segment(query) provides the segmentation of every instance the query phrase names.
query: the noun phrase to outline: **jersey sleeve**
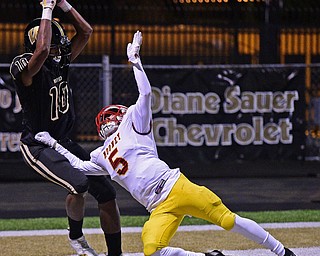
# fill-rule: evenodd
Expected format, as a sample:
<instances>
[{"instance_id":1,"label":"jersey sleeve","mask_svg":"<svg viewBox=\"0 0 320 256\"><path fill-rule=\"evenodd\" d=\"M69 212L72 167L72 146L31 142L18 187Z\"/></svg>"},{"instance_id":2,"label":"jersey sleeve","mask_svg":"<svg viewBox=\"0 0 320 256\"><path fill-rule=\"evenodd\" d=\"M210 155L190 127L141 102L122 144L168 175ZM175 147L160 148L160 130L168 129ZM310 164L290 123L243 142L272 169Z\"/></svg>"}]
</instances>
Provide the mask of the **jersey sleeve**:
<instances>
[{"instance_id":1,"label":"jersey sleeve","mask_svg":"<svg viewBox=\"0 0 320 256\"><path fill-rule=\"evenodd\" d=\"M74 155L61 145L57 143L55 150L67 158L70 163L73 167L86 174L87 175L108 175L108 173L102 168L94 162L90 160L91 161L84 161L80 159Z\"/></svg>"},{"instance_id":2,"label":"jersey sleeve","mask_svg":"<svg viewBox=\"0 0 320 256\"><path fill-rule=\"evenodd\" d=\"M14 58L10 66L10 73L13 79L15 80L19 79L21 73L28 65L29 61L31 58L33 54L31 53L24 53L24 54L17 56Z\"/></svg>"},{"instance_id":3,"label":"jersey sleeve","mask_svg":"<svg viewBox=\"0 0 320 256\"><path fill-rule=\"evenodd\" d=\"M140 59L137 64L133 66L134 75L138 86L139 96L132 113L132 118L134 126L137 131L141 133L146 133L150 132L151 126L152 111L151 108L151 86L146 74L143 68Z\"/></svg>"}]
</instances>

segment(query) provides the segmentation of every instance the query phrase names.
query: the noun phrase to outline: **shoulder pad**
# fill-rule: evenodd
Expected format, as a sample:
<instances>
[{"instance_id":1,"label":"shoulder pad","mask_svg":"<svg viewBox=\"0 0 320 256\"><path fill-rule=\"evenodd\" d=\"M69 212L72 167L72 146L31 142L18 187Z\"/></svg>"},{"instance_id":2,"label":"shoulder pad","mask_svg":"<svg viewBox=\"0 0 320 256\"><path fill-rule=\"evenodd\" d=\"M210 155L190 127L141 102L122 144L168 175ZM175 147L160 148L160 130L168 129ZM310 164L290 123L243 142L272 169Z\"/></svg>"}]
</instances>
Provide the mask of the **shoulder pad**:
<instances>
[{"instance_id":1,"label":"shoulder pad","mask_svg":"<svg viewBox=\"0 0 320 256\"><path fill-rule=\"evenodd\" d=\"M19 75L27 66L29 61L33 54L31 53L24 53L24 54L16 56L13 60L10 66L10 73L13 79L16 80L16 79Z\"/></svg>"}]
</instances>

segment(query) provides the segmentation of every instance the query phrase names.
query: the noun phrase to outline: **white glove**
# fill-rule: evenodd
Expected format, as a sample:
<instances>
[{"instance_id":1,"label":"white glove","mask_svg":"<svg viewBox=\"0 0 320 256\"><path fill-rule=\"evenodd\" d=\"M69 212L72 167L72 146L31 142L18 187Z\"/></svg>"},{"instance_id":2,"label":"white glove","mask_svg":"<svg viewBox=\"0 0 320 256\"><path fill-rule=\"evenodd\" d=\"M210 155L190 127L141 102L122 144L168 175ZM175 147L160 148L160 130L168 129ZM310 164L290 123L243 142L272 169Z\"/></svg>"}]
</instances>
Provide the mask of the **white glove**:
<instances>
[{"instance_id":1,"label":"white glove","mask_svg":"<svg viewBox=\"0 0 320 256\"><path fill-rule=\"evenodd\" d=\"M47 132L40 132L35 135L35 139L42 143L47 145L51 147L52 148L56 148L57 142L54 138L52 138L50 134Z\"/></svg>"},{"instance_id":2,"label":"white glove","mask_svg":"<svg viewBox=\"0 0 320 256\"><path fill-rule=\"evenodd\" d=\"M52 10L53 10L56 4L56 0L43 0L39 3L42 5L43 9L50 8Z\"/></svg>"},{"instance_id":3,"label":"white glove","mask_svg":"<svg viewBox=\"0 0 320 256\"><path fill-rule=\"evenodd\" d=\"M140 31L138 31L134 34L132 43L128 43L127 48L127 53L128 59L131 63L136 64L139 60L140 57L139 54L140 47L142 43L142 35Z\"/></svg>"},{"instance_id":4,"label":"white glove","mask_svg":"<svg viewBox=\"0 0 320 256\"><path fill-rule=\"evenodd\" d=\"M57 6L61 8L64 12L67 12L71 10L72 6L65 0L57 0Z\"/></svg>"}]
</instances>

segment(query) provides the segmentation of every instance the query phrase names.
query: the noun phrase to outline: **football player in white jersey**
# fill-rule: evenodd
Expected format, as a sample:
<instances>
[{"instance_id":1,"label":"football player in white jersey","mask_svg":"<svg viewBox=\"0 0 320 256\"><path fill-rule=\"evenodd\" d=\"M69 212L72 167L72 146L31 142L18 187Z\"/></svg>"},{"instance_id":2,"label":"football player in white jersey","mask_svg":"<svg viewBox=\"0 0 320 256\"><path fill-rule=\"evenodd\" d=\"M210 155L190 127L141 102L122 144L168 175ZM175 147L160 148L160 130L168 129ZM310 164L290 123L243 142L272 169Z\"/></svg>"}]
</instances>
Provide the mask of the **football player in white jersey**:
<instances>
[{"instance_id":1,"label":"football player in white jersey","mask_svg":"<svg viewBox=\"0 0 320 256\"><path fill-rule=\"evenodd\" d=\"M187 256L196 255L200 256L204 254L187 251L180 248L170 247L169 243L185 215L189 215L206 220L227 230L240 234L269 249L279 256L294 256L296 255L255 222L237 215L229 210L215 193L203 186L199 186L191 182L177 169L172 169L163 161L159 159L152 130L151 87L142 65L139 54L142 38L141 32L137 31L134 35L132 43L128 43L127 50L128 59L133 65L133 71L138 86L139 96L135 104L128 108L122 105L111 105L102 109L96 117L97 130L101 138L105 140L104 145L92 151L90 161L82 161L60 145L46 132L41 132L36 135L36 139L55 149L66 157L75 168L89 175L110 175L111 179L123 186L128 192L150 212L150 218L144 225L142 232L142 238L145 255L165 256L170 255ZM222 252L215 250L205 254L222 256Z\"/></svg>"}]
</instances>

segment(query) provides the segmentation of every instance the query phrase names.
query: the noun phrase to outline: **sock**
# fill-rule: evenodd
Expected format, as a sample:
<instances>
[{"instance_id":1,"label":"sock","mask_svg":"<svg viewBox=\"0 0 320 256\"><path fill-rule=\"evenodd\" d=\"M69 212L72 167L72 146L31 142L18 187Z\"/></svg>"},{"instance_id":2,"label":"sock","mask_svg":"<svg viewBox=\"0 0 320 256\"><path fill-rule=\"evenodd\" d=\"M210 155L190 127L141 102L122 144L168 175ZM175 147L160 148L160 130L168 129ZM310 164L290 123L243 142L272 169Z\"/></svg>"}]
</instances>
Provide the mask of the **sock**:
<instances>
[{"instance_id":1,"label":"sock","mask_svg":"<svg viewBox=\"0 0 320 256\"><path fill-rule=\"evenodd\" d=\"M266 231L259 225L255 222L249 219L243 218L237 215L236 214L235 224L231 231L234 232L238 233L255 242L269 249L276 254L280 256L284 256L284 248L283 244Z\"/></svg>"},{"instance_id":2,"label":"sock","mask_svg":"<svg viewBox=\"0 0 320 256\"><path fill-rule=\"evenodd\" d=\"M274 253L279 256L284 256L285 252L285 250L283 244L272 236L271 234L267 232L267 236L261 245L267 248L268 248Z\"/></svg>"},{"instance_id":3,"label":"sock","mask_svg":"<svg viewBox=\"0 0 320 256\"><path fill-rule=\"evenodd\" d=\"M69 230L69 238L73 240L76 239L80 238L83 234L82 232L83 220L79 221L76 221L72 219L68 216Z\"/></svg>"},{"instance_id":4,"label":"sock","mask_svg":"<svg viewBox=\"0 0 320 256\"><path fill-rule=\"evenodd\" d=\"M108 249L108 256L118 256L122 254L121 243L121 230L120 232L111 234L104 233L104 234Z\"/></svg>"}]
</instances>

